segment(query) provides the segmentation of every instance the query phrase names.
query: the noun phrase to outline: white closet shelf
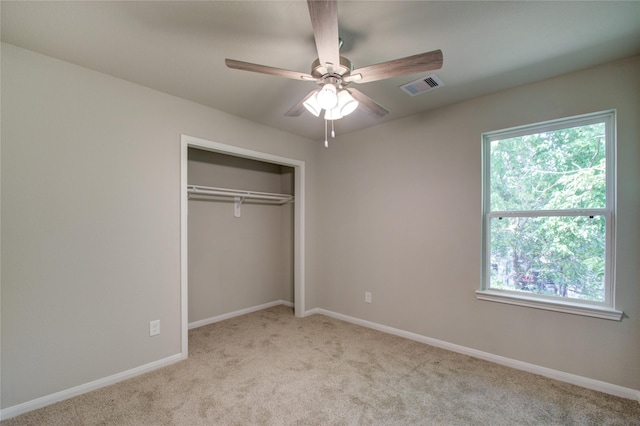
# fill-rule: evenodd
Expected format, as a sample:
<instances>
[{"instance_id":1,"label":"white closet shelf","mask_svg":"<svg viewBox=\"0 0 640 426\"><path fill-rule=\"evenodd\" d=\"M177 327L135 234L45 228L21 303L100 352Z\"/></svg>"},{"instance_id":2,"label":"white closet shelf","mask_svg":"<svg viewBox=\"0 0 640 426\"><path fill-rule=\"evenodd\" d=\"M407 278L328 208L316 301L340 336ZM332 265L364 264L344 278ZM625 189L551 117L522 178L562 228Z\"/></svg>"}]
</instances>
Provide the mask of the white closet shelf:
<instances>
[{"instance_id":1,"label":"white closet shelf","mask_svg":"<svg viewBox=\"0 0 640 426\"><path fill-rule=\"evenodd\" d=\"M188 185L187 188L189 194L193 194L213 196L239 197L247 199L258 199L275 201L284 204L294 200L294 196L289 194L285 194L261 192L213 187L200 186L192 185Z\"/></svg>"},{"instance_id":2,"label":"white closet shelf","mask_svg":"<svg viewBox=\"0 0 640 426\"><path fill-rule=\"evenodd\" d=\"M255 199L273 202L276 204L281 205L295 201L294 200L294 196L289 194L272 193L243 190L231 189L227 188L211 187L192 185L188 185L187 190L188 194L204 196L223 197L232 197L234 200L234 217L240 217L240 210L242 202L246 199Z\"/></svg>"}]
</instances>

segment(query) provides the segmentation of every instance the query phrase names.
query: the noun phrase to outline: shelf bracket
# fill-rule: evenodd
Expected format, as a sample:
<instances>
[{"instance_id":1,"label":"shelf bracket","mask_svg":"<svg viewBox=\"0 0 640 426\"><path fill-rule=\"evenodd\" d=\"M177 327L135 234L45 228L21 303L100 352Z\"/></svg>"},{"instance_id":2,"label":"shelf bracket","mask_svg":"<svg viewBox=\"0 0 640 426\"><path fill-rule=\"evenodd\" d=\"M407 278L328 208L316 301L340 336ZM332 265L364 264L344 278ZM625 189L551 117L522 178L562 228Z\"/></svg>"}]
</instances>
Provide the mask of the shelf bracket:
<instances>
[{"instance_id":1,"label":"shelf bracket","mask_svg":"<svg viewBox=\"0 0 640 426\"><path fill-rule=\"evenodd\" d=\"M241 215L241 207L243 200L244 202L244 197L235 196L234 199L234 217L239 218Z\"/></svg>"}]
</instances>

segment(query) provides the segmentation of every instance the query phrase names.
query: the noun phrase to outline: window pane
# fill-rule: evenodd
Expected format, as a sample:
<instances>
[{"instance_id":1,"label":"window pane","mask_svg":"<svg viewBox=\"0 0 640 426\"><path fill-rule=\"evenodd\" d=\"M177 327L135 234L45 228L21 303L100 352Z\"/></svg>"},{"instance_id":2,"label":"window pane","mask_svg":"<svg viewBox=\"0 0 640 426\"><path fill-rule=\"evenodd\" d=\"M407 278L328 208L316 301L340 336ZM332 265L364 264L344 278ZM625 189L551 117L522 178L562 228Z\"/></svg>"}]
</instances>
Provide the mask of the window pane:
<instances>
[{"instance_id":1,"label":"window pane","mask_svg":"<svg viewBox=\"0 0 640 426\"><path fill-rule=\"evenodd\" d=\"M567 216L563 217L516 217L490 218L490 288L517 291L601 302L605 302L605 230L606 220L604 216Z\"/></svg>"},{"instance_id":2,"label":"window pane","mask_svg":"<svg viewBox=\"0 0 640 426\"><path fill-rule=\"evenodd\" d=\"M553 210L595 208L605 208L606 204L605 192L606 188L605 127L604 123L594 124L492 141L490 148L490 211Z\"/></svg>"}]
</instances>

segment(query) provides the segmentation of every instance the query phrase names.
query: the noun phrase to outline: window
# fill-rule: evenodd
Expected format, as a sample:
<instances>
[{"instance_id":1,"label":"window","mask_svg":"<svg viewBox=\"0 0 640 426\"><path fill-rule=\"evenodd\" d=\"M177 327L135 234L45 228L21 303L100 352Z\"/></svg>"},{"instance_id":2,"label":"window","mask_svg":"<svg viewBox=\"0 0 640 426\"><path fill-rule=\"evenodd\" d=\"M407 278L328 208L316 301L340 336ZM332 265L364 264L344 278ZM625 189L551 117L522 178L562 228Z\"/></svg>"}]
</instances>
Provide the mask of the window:
<instances>
[{"instance_id":1,"label":"window","mask_svg":"<svg viewBox=\"0 0 640 426\"><path fill-rule=\"evenodd\" d=\"M614 300L615 140L615 111L609 111L483 134L483 284L476 296L481 299L611 319L620 320L622 312L615 310Z\"/></svg>"}]
</instances>

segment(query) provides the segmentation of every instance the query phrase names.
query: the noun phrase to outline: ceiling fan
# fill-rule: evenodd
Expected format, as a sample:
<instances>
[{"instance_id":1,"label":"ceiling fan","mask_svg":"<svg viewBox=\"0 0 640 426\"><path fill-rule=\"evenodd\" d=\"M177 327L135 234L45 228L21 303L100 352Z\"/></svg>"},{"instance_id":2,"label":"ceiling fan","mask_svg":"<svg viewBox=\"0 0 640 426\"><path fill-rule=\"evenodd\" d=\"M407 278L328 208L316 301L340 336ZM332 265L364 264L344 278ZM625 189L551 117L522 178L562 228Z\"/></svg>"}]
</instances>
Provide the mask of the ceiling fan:
<instances>
[{"instance_id":1,"label":"ceiling fan","mask_svg":"<svg viewBox=\"0 0 640 426\"><path fill-rule=\"evenodd\" d=\"M352 64L347 58L340 56L339 52L341 43L338 29L337 0L307 0L318 56L312 64L310 74L230 59L225 60L227 67L242 70L306 81L316 82L321 87L312 91L286 112L284 116L297 117L306 109L317 117L324 109L325 129L325 146L327 146L326 129L326 120L332 121L346 116L360 106L372 116L379 117L386 115L389 111L379 104L358 90L350 86L351 83L366 83L394 77L440 69L443 62L442 50L436 50L385 62L354 69Z\"/></svg>"}]
</instances>

